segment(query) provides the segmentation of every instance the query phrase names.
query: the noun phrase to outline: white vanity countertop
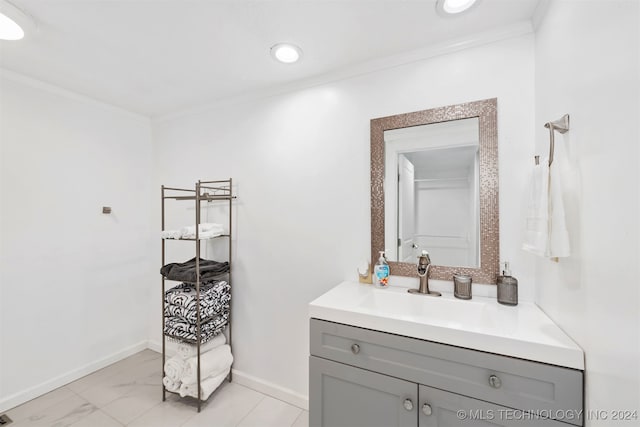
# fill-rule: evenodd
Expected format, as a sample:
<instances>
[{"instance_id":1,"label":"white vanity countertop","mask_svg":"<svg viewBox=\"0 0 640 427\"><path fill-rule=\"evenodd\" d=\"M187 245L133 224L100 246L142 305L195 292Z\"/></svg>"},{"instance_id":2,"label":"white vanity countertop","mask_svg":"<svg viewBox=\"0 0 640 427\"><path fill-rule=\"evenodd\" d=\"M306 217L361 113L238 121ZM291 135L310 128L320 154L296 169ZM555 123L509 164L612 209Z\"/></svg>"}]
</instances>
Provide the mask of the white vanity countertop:
<instances>
[{"instance_id":1,"label":"white vanity countertop","mask_svg":"<svg viewBox=\"0 0 640 427\"><path fill-rule=\"evenodd\" d=\"M437 297L408 294L406 288L392 286L381 290L371 285L344 281L309 304L309 317L380 331L514 357L582 370L584 369L584 355L582 349L568 336L536 305L530 302L521 302L515 307L500 305L495 298L475 297L470 300L455 299L450 293Z\"/></svg>"}]
</instances>

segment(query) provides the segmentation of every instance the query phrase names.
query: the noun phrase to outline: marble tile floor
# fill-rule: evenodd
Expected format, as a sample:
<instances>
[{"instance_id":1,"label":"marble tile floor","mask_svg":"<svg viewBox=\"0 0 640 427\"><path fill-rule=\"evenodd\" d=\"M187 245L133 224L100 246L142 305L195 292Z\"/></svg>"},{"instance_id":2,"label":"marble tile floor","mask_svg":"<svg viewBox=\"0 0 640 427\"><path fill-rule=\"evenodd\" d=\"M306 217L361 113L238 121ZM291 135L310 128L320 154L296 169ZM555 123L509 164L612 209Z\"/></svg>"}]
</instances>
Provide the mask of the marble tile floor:
<instances>
[{"instance_id":1,"label":"marble tile floor","mask_svg":"<svg viewBox=\"0 0 640 427\"><path fill-rule=\"evenodd\" d=\"M284 402L235 383L224 382L204 404L198 414L195 400L168 393L166 401L162 403L160 354L150 350L145 350L102 369L6 412L13 421L10 427L118 427L122 426L141 427L199 427L308 427L308 412Z\"/></svg>"}]
</instances>

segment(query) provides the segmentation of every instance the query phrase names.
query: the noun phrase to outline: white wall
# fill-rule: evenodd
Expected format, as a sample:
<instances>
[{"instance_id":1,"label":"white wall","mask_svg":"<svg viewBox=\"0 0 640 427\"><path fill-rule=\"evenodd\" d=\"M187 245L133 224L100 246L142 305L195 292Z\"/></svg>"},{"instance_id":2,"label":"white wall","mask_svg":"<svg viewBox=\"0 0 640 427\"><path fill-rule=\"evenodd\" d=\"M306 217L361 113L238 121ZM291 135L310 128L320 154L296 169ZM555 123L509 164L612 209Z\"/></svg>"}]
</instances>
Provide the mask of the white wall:
<instances>
[{"instance_id":1,"label":"white wall","mask_svg":"<svg viewBox=\"0 0 640 427\"><path fill-rule=\"evenodd\" d=\"M147 330L150 256L148 252L151 200L151 136L149 120L4 71L0 84L0 412L52 389L128 354L146 348ZM113 207L112 215L101 214L104 205Z\"/></svg>"},{"instance_id":2,"label":"white wall","mask_svg":"<svg viewBox=\"0 0 640 427\"><path fill-rule=\"evenodd\" d=\"M439 265L460 266L471 266L478 265L476 254L477 240L474 233L475 229L474 223L478 222L475 215L475 192L471 182L475 181L474 177L466 170L457 170L459 176L466 180L440 178L438 182L416 182L415 195L415 240L419 247L428 248L431 257L439 260Z\"/></svg>"},{"instance_id":3,"label":"white wall","mask_svg":"<svg viewBox=\"0 0 640 427\"><path fill-rule=\"evenodd\" d=\"M553 1L536 35L536 143L541 153L548 151L548 131L541 125L568 112L571 117L571 130L557 143L563 145L575 175L568 183L567 220L573 252L571 257L557 263L536 259L536 301L586 352L586 410L640 410L640 386L639 269L640 251L638 191L640 72L638 63L640 34L639 3L635 1ZM588 425L615 425L611 417L605 421L586 420ZM637 425L637 422L621 421L619 425Z\"/></svg>"},{"instance_id":4,"label":"white wall","mask_svg":"<svg viewBox=\"0 0 640 427\"><path fill-rule=\"evenodd\" d=\"M500 162L501 255L512 262L514 273L520 280L522 299L533 299L533 267L520 251L524 180L523 167L532 162L534 125L533 38L531 34L386 70L269 98L154 123L155 185L191 186L197 179L233 177L237 185L237 225L235 245L234 322L236 369L306 397L307 392L308 327L307 303L344 279L356 279L356 266L370 257L369 122L372 118L493 97L498 97ZM153 325L152 340L160 341L160 326ZM158 244L151 248L158 254Z\"/></svg>"}]
</instances>

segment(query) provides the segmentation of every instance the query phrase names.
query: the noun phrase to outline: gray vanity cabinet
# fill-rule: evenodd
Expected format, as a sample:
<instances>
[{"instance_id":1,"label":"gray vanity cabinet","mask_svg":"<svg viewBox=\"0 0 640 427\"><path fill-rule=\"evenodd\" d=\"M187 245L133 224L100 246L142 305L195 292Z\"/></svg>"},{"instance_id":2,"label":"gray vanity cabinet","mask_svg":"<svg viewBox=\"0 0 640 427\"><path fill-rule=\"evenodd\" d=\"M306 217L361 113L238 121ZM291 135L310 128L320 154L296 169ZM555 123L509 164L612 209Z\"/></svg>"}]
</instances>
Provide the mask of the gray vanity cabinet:
<instances>
[{"instance_id":1,"label":"gray vanity cabinet","mask_svg":"<svg viewBox=\"0 0 640 427\"><path fill-rule=\"evenodd\" d=\"M583 375L582 371L468 349L315 319L310 320L310 391L309 402L311 427L402 426L438 427L445 426L582 426L583 392ZM535 419L533 414L542 415Z\"/></svg>"}]
</instances>

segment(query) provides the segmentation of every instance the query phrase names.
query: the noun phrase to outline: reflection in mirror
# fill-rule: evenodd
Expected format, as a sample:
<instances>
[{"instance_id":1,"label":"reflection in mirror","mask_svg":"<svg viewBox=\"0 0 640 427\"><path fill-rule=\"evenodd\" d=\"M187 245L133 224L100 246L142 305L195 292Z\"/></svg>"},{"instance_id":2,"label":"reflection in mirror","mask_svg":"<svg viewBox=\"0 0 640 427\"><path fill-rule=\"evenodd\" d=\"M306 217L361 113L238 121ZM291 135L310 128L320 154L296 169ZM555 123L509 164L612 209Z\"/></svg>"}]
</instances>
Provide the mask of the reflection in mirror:
<instances>
[{"instance_id":1,"label":"reflection in mirror","mask_svg":"<svg viewBox=\"0 0 640 427\"><path fill-rule=\"evenodd\" d=\"M432 259L437 260L439 265L480 268L479 227L479 136L478 117L399 129L384 131L385 155L385 244L388 259L392 261L414 262L423 249L429 251Z\"/></svg>"},{"instance_id":2,"label":"reflection in mirror","mask_svg":"<svg viewBox=\"0 0 640 427\"><path fill-rule=\"evenodd\" d=\"M499 251L497 99L483 100L379 118L371 120L371 250L373 263L377 261L378 251L386 249L391 275L417 277L417 255L423 250L428 250L432 262L431 279L452 280L453 273L470 275L475 283L495 283L498 272Z\"/></svg>"}]
</instances>

